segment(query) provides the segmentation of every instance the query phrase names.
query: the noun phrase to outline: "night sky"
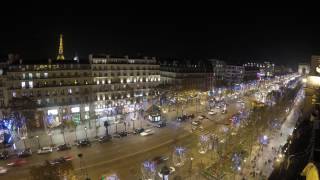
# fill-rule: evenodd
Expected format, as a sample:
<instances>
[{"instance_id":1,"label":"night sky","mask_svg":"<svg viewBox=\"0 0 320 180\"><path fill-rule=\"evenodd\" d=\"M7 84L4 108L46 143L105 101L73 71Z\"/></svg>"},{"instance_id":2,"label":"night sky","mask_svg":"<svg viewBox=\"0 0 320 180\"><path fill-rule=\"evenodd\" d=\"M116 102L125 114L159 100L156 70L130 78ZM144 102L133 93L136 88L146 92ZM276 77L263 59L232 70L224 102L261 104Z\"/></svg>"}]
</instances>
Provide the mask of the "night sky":
<instances>
[{"instance_id":1,"label":"night sky","mask_svg":"<svg viewBox=\"0 0 320 180\"><path fill-rule=\"evenodd\" d=\"M259 61L270 60L279 64L295 65L300 62L309 62L311 54L320 52L320 21L317 22L317 17L304 16L300 14L278 15L254 15L248 14L242 15L236 14L232 15L214 14L202 14L198 16L179 14L171 15L129 12L125 10L121 12L104 14L79 13L72 7L66 7L61 12L53 13L55 9L46 10L42 9L42 13L35 13L32 8L27 10L19 8L12 9L12 13L1 15L1 21L3 25L0 30L0 54L2 59L10 52L19 54L25 59L40 59L55 58L57 53L59 33L64 33L65 56L71 59L76 52L82 58L87 58L89 53L108 53L122 56L127 54L131 56L138 55L155 56L163 58L194 59L193 60L212 58L217 58L225 60L230 63L241 63L251 61Z\"/></svg>"}]
</instances>

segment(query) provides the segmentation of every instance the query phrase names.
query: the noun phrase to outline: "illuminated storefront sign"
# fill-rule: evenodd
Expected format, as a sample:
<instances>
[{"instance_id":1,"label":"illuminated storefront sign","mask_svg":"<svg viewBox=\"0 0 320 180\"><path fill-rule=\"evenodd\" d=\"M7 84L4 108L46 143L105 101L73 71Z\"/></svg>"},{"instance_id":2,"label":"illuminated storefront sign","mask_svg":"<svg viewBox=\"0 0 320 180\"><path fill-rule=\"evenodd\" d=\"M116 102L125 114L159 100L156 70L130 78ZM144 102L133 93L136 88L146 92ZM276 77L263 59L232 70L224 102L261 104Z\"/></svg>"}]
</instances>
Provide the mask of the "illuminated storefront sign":
<instances>
[{"instance_id":1,"label":"illuminated storefront sign","mask_svg":"<svg viewBox=\"0 0 320 180\"><path fill-rule=\"evenodd\" d=\"M80 112L80 108L78 107L73 107L72 109L71 107L71 112L74 113L79 113Z\"/></svg>"},{"instance_id":2,"label":"illuminated storefront sign","mask_svg":"<svg viewBox=\"0 0 320 180\"><path fill-rule=\"evenodd\" d=\"M48 114L55 115L59 114L58 113L58 110L56 109L50 109L52 110L48 110Z\"/></svg>"}]
</instances>

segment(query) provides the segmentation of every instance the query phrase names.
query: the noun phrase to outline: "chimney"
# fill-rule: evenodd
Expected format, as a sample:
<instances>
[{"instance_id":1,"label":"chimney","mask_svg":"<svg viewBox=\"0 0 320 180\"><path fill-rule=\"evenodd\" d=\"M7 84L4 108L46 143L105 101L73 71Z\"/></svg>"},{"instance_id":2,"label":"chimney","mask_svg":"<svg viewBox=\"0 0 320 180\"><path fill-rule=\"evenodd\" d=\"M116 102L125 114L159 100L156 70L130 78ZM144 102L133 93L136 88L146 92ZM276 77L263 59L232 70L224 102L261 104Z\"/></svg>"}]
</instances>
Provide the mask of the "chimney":
<instances>
[{"instance_id":1,"label":"chimney","mask_svg":"<svg viewBox=\"0 0 320 180\"><path fill-rule=\"evenodd\" d=\"M125 59L129 59L129 56L127 55L124 56Z\"/></svg>"}]
</instances>

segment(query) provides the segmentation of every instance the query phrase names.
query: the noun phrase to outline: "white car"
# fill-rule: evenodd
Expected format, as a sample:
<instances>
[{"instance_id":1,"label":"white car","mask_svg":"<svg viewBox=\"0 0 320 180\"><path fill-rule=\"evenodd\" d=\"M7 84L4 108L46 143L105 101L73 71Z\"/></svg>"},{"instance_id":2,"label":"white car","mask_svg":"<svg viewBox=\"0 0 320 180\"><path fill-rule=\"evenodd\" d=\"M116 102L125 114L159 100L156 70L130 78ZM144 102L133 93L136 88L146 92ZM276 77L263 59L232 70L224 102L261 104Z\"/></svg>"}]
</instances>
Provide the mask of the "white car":
<instances>
[{"instance_id":1,"label":"white car","mask_svg":"<svg viewBox=\"0 0 320 180\"><path fill-rule=\"evenodd\" d=\"M0 166L0 174L4 174L7 173L8 169L4 167Z\"/></svg>"},{"instance_id":2,"label":"white car","mask_svg":"<svg viewBox=\"0 0 320 180\"><path fill-rule=\"evenodd\" d=\"M218 113L215 111L209 111L208 114L211 115L216 115Z\"/></svg>"},{"instance_id":3,"label":"white car","mask_svg":"<svg viewBox=\"0 0 320 180\"><path fill-rule=\"evenodd\" d=\"M141 136L146 136L154 134L154 131L150 129L149 129L145 130L145 131L140 133Z\"/></svg>"},{"instance_id":4,"label":"white car","mask_svg":"<svg viewBox=\"0 0 320 180\"><path fill-rule=\"evenodd\" d=\"M175 168L173 167L169 167L169 174L173 174L175 172ZM162 178L164 177L162 175L159 171L158 173L159 177Z\"/></svg>"},{"instance_id":5,"label":"white car","mask_svg":"<svg viewBox=\"0 0 320 180\"><path fill-rule=\"evenodd\" d=\"M39 149L38 149L37 153L40 154L45 154L50 153L54 150L53 149L52 147L43 147Z\"/></svg>"},{"instance_id":6,"label":"white car","mask_svg":"<svg viewBox=\"0 0 320 180\"><path fill-rule=\"evenodd\" d=\"M200 120L204 119L204 117L205 116L201 115L199 116L198 117L199 121Z\"/></svg>"}]
</instances>

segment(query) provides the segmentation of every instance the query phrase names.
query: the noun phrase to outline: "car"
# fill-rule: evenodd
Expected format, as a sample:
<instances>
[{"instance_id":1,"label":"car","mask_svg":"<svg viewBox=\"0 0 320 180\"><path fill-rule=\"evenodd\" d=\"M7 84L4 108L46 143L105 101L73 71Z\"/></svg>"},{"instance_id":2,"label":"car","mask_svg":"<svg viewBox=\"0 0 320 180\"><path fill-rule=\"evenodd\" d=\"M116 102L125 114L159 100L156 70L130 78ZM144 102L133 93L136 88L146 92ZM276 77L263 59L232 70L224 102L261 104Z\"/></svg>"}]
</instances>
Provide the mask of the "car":
<instances>
[{"instance_id":1,"label":"car","mask_svg":"<svg viewBox=\"0 0 320 180\"><path fill-rule=\"evenodd\" d=\"M202 115L198 116L199 121L200 120L202 120L206 117L203 115Z\"/></svg>"},{"instance_id":2,"label":"car","mask_svg":"<svg viewBox=\"0 0 320 180\"><path fill-rule=\"evenodd\" d=\"M128 136L128 132L122 131L124 132L121 132L118 134L122 137Z\"/></svg>"},{"instance_id":3,"label":"car","mask_svg":"<svg viewBox=\"0 0 320 180\"><path fill-rule=\"evenodd\" d=\"M222 110L221 112L222 114L226 114L227 112L227 110Z\"/></svg>"},{"instance_id":4,"label":"car","mask_svg":"<svg viewBox=\"0 0 320 180\"><path fill-rule=\"evenodd\" d=\"M161 128L166 126L166 122L162 121L163 122L160 122L155 125L157 128Z\"/></svg>"},{"instance_id":5,"label":"car","mask_svg":"<svg viewBox=\"0 0 320 180\"><path fill-rule=\"evenodd\" d=\"M192 121L192 123L191 124L195 126L199 126L201 123L202 122L195 120L197 121Z\"/></svg>"},{"instance_id":6,"label":"car","mask_svg":"<svg viewBox=\"0 0 320 180\"><path fill-rule=\"evenodd\" d=\"M189 114L191 115L187 115L189 119L193 119L194 118L194 114Z\"/></svg>"},{"instance_id":7,"label":"car","mask_svg":"<svg viewBox=\"0 0 320 180\"><path fill-rule=\"evenodd\" d=\"M68 144L61 144L63 145L59 145L57 148L57 151L63 151L71 149L71 146Z\"/></svg>"},{"instance_id":8,"label":"car","mask_svg":"<svg viewBox=\"0 0 320 180\"><path fill-rule=\"evenodd\" d=\"M173 174L175 172L175 168L173 167L169 167L169 174ZM161 172L158 172L159 177L162 178L163 178L163 174L162 176Z\"/></svg>"},{"instance_id":9,"label":"car","mask_svg":"<svg viewBox=\"0 0 320 180\"><path fill-rule=\"evenodd\" d=\"M27 148L17 154L17 156L21 158L28 157L32 155L32 152L30 148Z\"/></svg>"},{"instance_id":10,"label":"car","mask_svg":"<svg viewBox=\"0 0 320 180\"><path fill-rule=\"evenodd\" d=\"M215 111L209 111L208 114L211 115L216 115L218 113Z\"/></svg>"},{"instance_id":11,"label":"car","mask_svg":"<svg viewBox=\"0 0 320 180\"><path fill-rule=\"evenodd\" d=\"M143 132L139 134L142 136L148 136L154 134L153 130L149 129L148 129Z\"/></svg>"},{"instance_id":12,"label":"car","mask_svg":"<svg viewBox=\"0 0 320 180\"><path fill-rule=\"evenodd\" d=\"M138 128L140 129L135 129L134 132L134 134L139 134L143 132L144 130L144 128Z\"/></svg>"},{"instance_id":13,"label":"car","mask_svg":"<svg viewBox=\"0 0 320 180\"><path fill-rule=\"evenodd\" d=\"M0 158L1 160L5 160L9 158L9 152L5 150L4 151L0 153Z\"/></svg>"},{"instance_id":14,"label":"car","mask_svg":"<svg viewBox=\"0 0 320 180\"><path fill-rule=\"evenodd\" d=\"M165 161L169 160L169 157L167 156L157 156L155 157L151 160L157 164L160 164L165 162Z\"/></svg>"},{"instance_id":15,"label":"car","mask_svg":"<svg viewBox=\"0 0 320 180\"><path fill-rule=\"evenodd\" d=\"M51 147L40 147L42 148L38 149L37 153L40 154L47 154L52 152L53 150L53 148Z\"/></svg>"},{"instance_id":16,"label":"car","mask_svg":"<svg viewBox=\"0 0 320 180\"><path fill-rule=\"evenodd\" d=\"M0 166L0 174L4 174L7 173L8 169L4 167Z\"/></svg>"},{"instance_id":17,"label":"car","mask_svg":"<svg viewBox=\"0 0 320 180\"><path fill-rule=\"evenodd\" d=\"M111 141L112 137L110 135L107 135L103 136L98 139L99 143L103 143Z\"/></svg>"},{"instance_id":18,"label":"car","mask_svg":"<svg viewBox=\"0 0 320 180\"><path fill-rule=\"evenodd\" d=\"M23 159L18 159L14 160L8 163L7 165L10 166L22 166L22 165L27 163L27 161Z\"/></svg>"},{"instance_id":19,"label":"car","mask_svg":"<svg viewBox=\"0 0 320 180\"><path fill-rule=\"evenodd\" d=\"M86 147L91 145L90 141L87 139L83 139L85 140L80 140L77 142L77 146L80 147Z\"/></svg>"},{"instance_id":20,"label":"car","mask_svg":"<svg viewBox=\"0 0 320 180\"><path fill-rule=\"evenodd\" d=\"M73 159L72 156L65 156L61 157L54 159L50 161L49 160L49 164L53 165L62 164L66 162L71 161Z\"/></svg>"}]
</instances>

